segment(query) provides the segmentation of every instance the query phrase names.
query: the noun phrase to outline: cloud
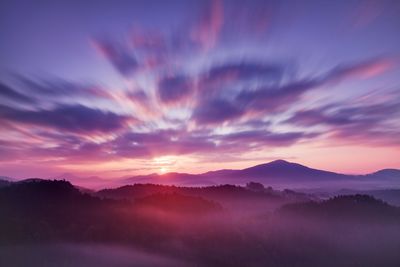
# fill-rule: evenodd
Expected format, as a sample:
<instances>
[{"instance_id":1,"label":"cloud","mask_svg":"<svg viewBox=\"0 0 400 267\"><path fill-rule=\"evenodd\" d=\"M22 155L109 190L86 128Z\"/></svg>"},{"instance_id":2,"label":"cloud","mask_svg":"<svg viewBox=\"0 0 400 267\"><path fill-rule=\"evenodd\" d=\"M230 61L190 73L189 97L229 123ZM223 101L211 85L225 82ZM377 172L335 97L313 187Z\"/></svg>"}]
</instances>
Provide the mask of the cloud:
<instances>
[{"instance_id":1,"label":"cloud","mask_svg":"<svg viewBox=\"0 0 400 267\"><path fill-rule=\"evenodd\" d=\"M225 79L235 77L233 80L237 83L251 77L265 77L267 73L271 75L274 82L271 84L262 83L254 88L247 85L236 93L233 89L230 97L223 97L219 94L211 95L199 100L193 112L192 117L197 124L213 124L222 123L231 120L236 120L247 114L253 114L257 113L265 115L284 110L300 100L303 95L307 92L327 84L345 79L376 76L388 70L392 67L391 61L385 58L379 58L358 63L339 66L334 68L319 76L297 80L291 80L283 84L279 82L282 77L291 69L281 67L255 64L237 65L241 68L228 66L224 68L217 68L210 77L215 77L209 80ZM236 79L235 75L240 78Z\"/></svg>"},{"instance_id":2,"label":"cloud","mask_svg":"<svg viewBox=\"0 0 400 267\"><path fill-rule=\"evenodd\" d=\"M94 47L98 53L108 60L115 69L123 76L129 77L134 74L139 67L139 63L133 53L123 45L118 43L115 41L108 39L92 39L91 42Z\"/></svg>"},{"instance_id":3,"label":"cloud","mask_svg":"<svg viewBox=\"0 0 400 267\"><path fill-rule=\"evenodd\" d=\"M323 110L319 110L317 109L315 110L306 110L297 112L291 117L287 120L285 121L287 122L304 126L311 126L320 124L337 125L344 125L353 123L353 121L348 117L343 114L326 115Z\"/></svg>"},{"instance_id":4,"label":"cloud","mask_svg":"<svg viewBox=\"0 0 400 267\"><path fill-rule=\"evenodd\" d=\"M238 117L242 116L245 112L243 108L228 100L222 99L210 98L212 99L206 99L202 102L198 103L192 114L191 119L199 125L218 124L225 122Z\"/></svg>"},{"instance_id":5,"label":"cloud","mask_svg":"<svg viewBox=\"0 0 400 267\"><path fill-rule=\"evenodd\" d=\"M338 139L359 142L395 144L399 144L400 128L400 124L393 119L400 115L400 99L394 99L390 101L377 104L351 105L332 105L311 109L298 111L284 122L305 127L316 126L323 126L327 127L325 131L328 136Z\"/></svg>"},{"instance_id":6,"label":"cloud","mask_svg":"<svg viewBox=\"0 0 400 267\"><path fill-rule=\"evenodd\" d=\"M142 157L153 157L163 155L203 154L205 153L210 155L216 153L240 153L244 151L256 150L267 147L272 148L282 146L289 146L301 140L315 137L318 133L287 132L279 133L275 133L268 130L254 130L242 131L229 134L214 134L211 130L205 131L196 131L190 132L182 130L159 130L150 132L128 132L113 140L108 143L107 147L112 149L114 156L131 158Z\"/></svg>"},{"instance_id":7,"label":"cloud","mask_svg":"<svg viewBox=\"0 0 400 267\"><path fill-rule=\"evenodd\" d=\"M96 100L103 100L114 101L114 97L106 89L94 84L90 84L77 82L71 82L63 79L51 77L44 79L32 79L25 76L18 75L14 75L10 86L0 82L0 105L2 104L8 106L15 105L33 108L45 106L50 106L56 104L74 101L85 100L89 100L93 102Z\"/></svg>"},{"instance_id":8,"label":"cloud","mask_svg":"<svg viewBox=\"0 0 400 267\"><path fill-rule=\"evenodd\" d=\"M253 40L255 39L259 41L259 37L264 37L270 28L274 18L277 14L276 9L278 9L277 2L265 1L238 1L233 5L226 5L225 12L227 18L231 18L227 24L226 22L222 35L228 38L232 41L238 40L239 42L250 38Z\"/></svg>"},{"instance_id":9,"label":"cloud","mask_svg":"<svg viewBox=\"0 0 400 267\"><path fill-rule=\"evenodd\" d=\"M165 77L159 82L158 87L158 95L162 103L175 103L184 99L188 97L192 93L194 89L194 85L190 78L183 76L175 76L171 77Z\"/></svg>"},{"instance_id":10,"label":"cloud","mask_svg":"<svg viewBox=\"0 0 400 267\"><path fill-rule=\"evenodd\" d=\"M3 99L10 100L17 103L30 104L36 103L36 100L33 98L29 96L24 95L24 94L17 91L5 84L1 83L0 84L0 99L3 98Z\"/></svg>"},{"instance_id":11,"label":"cloud","mask_svg":"<svg viewBox=\"0 0 400 267\"><path fill-rule=\"evenodd\" d=\"M220 136L219 140L224 141L225 145L244 146L262 146L267 145L273 147L282 146L286 146L291 145L304 138L315 137L317 134L308 134L301 132L294 132L274 133L267 130L249 130L247 131L242 131Z\"/></svg>"},{"instance_id":12,"label":"cloud","mask_svg":"<svg viewBox=\"0 0 400 267\"><path fill-rule=\"evenodd\" d=\"M303 80L295 82L290 83L279 87L262 87L258 89L254 90L249 90L243 91L236 97L236 101L242 105L246 107L247 110L262 111L269 113L286 108L287 107L295 102L306 92L311 89L315 88L321 84L318 79L311 79L309 80Z\"/></svg>"},{"instance_id":13,"label":"cloud","mask_svg":"<svg viewBox=\"0 0 400 267\"><path fill-rule=\"evenodd\" d=\"M193 112L192 117L197 124L216 124L231 120L236 120L242 117L243 115L253 113L261 113L264 115L282 110L294 103L307 91L316 87L321 84L319 80L302 80L304 81L294 82L283 86L271 87L262 87L255 90L243 90L232 99L208 98L199 102Z\"/></svg>"},{"instance_id":14,"label":"cloud","mask_svg":"<svg viewBox=\"0 0 400 267\"><path fill-rule=\"evenodd\" d=\"M117 29L104 38L90 37L90 42L95 50L118 76L112 88L96 83L81 82L47 76L14 76L0 83L0 146L2 159L51 158L64 160L62 163L115 160L130 158L150 158L156 156L193 154L193 158L217 159L220 155L243 158L245 153L307 142L314 138L347 141L361 144L375 142L398 144L400 130L398 121L400 104L383 93L377 94L385 100L378 103L371 100L344 102L351 95L363 90L360 86L395 85L394 73L368 83L350 83L358 88L345 93L336 83L375 78L398 67L397 57L379 56L365 60L345 62L327 67L335 58L322 54L323 62L318 59L321 55L306 59L305 65L293 65L302 57L303 48L314 49L313 41L326 37L322 28L336 26L328 22L303 36L301 48L288 45L279 46L279 40L301 38L300 34L289 38L279 30L299 19L299 5L293 10L284 10L282 20L280 4L268 1L244 1L233 4L222 0L208 0L181 6L183 13L164 23L170 10L166 9L152 19L152 14L136 17L125 34ZM368 2L352 15L356 24L367 25L376 20L376 5ZM291 29L296 32L301 28L313 28L308 18ZM341 101L318 108L319 100L326 95L333 96L322 101ZM355 58L363 53L354 54L351 50L342 51L342 56L350 55ZM189 13L198 10L198 14ZM327 95L323 90L331 91ZM318 67L318 72L311 71Z\"/></svg>"},{"instance_id":15,"label":"cloud","mask_svg":"<svg viewBox=\"0 0 400 267\"><path fill-rule=\"evenodd\" d=\"M142 90L134 90L136 91L131 91L126 94L128 98L132 101L136 103L142 102L146 102L149 101L149 98L147 94Z\"/></svg>"},{"instance_id":16,"label":"cloud","mask_svg":"<svg viewBox=\"0 0 400 267\"><path fill-rule=\"evenodd\" d=\"M110 145L114 150L115 155L132 158L139 157L152 157L160 155L167 155L172 154L177 155L211 151L216 145L205 136L196 136L184 131L172 130L155 130L157 131L143 133L137 132L129 132L110 142Z\"/></svg>"},{"instance_id":17,"label":"cloud","mask_svg":"<svg viewBox=\"0 0 400 267\"><path fill-rule=\"evenodd\" d=\"M335 68L326 74L326 81L336 81L347 78L355 78L366 79L374 77L384 73L390 70L395 66L395 61L388 58L383 57L379 58L376 58L365 61L344 65L340 65Z\"/></svg>"},{"instance_id":18,"label":"cloud","mask_svg":"<svg viewBox=\"0 0 400 267\"><path fill-rule=\"evenodd\" d=\"M238 61L212 66L207 70L194 77L189 77L179 74L160 78L158 88L158 95L161 101L165 103L179 102L181 100L186 98L192 94L195 88L197 92L196 98L204 98L211 94L217 94L232 85L236 86L244 82L256 82L269 85L274 84L274 85L279 84L284 77L287 76L289 68L286 66L278 64L259 61Z\"/></svg>"},{"instance_id":19,"label":"cloud","mask_svg":"<svg viewBox=\"0 0 400 267\"><path fill-rule=\"evenodd\" d=\"M400 101L392 101L394 102L369 105L343 106L339 105L340 106L331 105L309 110L305 110L297 112L290 118L286 121L288 122L301 125L308 126L319 124L341 126L346 126L351 124L362 125L376 126L375 124L383 123L387 120L392 118L392 116L388 116L388 114L394 115L400 112Z\"/></svg>"},{"instance_id":20,"label":"cloud","mask_svg":"<svg viewBox=\"0 0 400 267\"><path fill-rule=\"evenodd\" d=\"M196 78L180 75L162 77L157 88L157 97L164 104L179 103L191 96L196 103L189 121L193 121L200 127L191 132L183 128L172 130L163 130L156 128L129 128L128 125L137 122L137 118L75 104L52 103L51 108L40 108L34 103L30 109L16 109L3 104L0 108L0 120L23 125L32 125L53 130L46 135L38 130L34 133L38 137L46 139L53 144L51 148L32 145L29 154L34 155L65 157L71 160L75 159L98 160L125 158L144 158L164 155L232 153L293 145L298 142L318 137L320 132L297 131L275 132L270 129L272 125L259 119L245 116L251 114L268 115L288 108L298 101L304 93L338 79L358 77L361 73L382 63L371 61L366 63L343 65L316 77L297 80L285 79L288 75L289 66L252 61L237 62L213 66ZM376 133L381 125L385 113L395 114L398 104L387 105L336 107L325 107L320 109L299 111L285 122L305 127L316 125L327 125L335 128L327 133L338 138L352 138L361 136L355 129L364 129L364 136ZM7 91L4 95L12 95L17 101L22 96L47 96L57 98L65 96L72 100L71 96L90 97L109 97L106 91L99 87L85 86L63 81L39 82L26 79L20 79L24 87L16 97ZM126 97L133 102L149 107L152 100L144 90L126 91ZM237 130L228 134L214 134L212 127L199 131L205 125L219 125L224 122L230 122L230 126ZM98 133L112 134L113 138L94 143L84 136ZM216 90L209 94L204 93L206 86L215 86ZM394 138L396 131L389 130L384 136ZM238 86L239 90L229 90L232 84ZM249 85L254 81L258 81L253 89ZM200 82L198 88L194 85L196 79ZM231 123L243 118L239 123Z\"/></svg>"},{"instance_id":21,"label":"cloud","mask_svg":"<svg viewBox=\"0 0 400 267\"><path fill-rule=\"evenodd\" d=\"M101 86L94 84L78 82L73 82L59 78L51 77L44 79L32 79L25 76L18 75L15 82L24 93L32 97L39 98L48 97L56 100L62 97L68 97L69 101L72 97L77 98L77 97L93 99L94 98L104 99L108 99L112 100L112 96L107 92L107 89L101 87Z\"/></svg>"},{"instance_id":22,"label":"cloud","mask_svg":"<svg viewBox=\"0 0 400 267\"><path fill-rule=\"evenodd\" d=\"M220 86L226 84L244 81L254 80L255 79L260 82L269 83L279 83L285 75L285 67L281 65L277 64L272 64L264 62L250 61L242 61L240 62L235 62L225 63L220 65L216 65L212 66L209 70L202 75L200 84L203 90L207 90L207 87Z\"/></svg>"},{"instance_id":23,"label":"cloud","mask_svg":"<svg viewBox=\"0 0 400 267\"><path fill-rule=\"evenodd\" d=\"M119 115L111 112L98 109L94 109L80 105L59 105L52 109L27 110L17 109L5 106L0 106L0 120L2 120L30 125L33 125L52 128L68 132L80 133L101 132L110 132L122 129L130 122L134 121L134 118L123 115Z\"/></svg>"},{"instance_id":24,"label":"cloud","mask_svg":"<svg viewBox=\"0 0 400 267\"><path fill-rule=\"evenodd\" d=\"M237 119L251 111L257 109L256 106L262 106L266 109L265 102L269 101L275 105L280 105L279 98L288 98L290 94L299 95L293 87L298 87L305 86L300 83L280 87L280 83L286 74L287 67L277 64L273 64L256 61L242 61L240 62L232 62L221 65L214 66L200 76L198 88L197 103L192 114L192 119L198 124L217 124L232 120ZM264 85L252 90L245 90L253 83ZM237 87L242 89L234 91L231 87Z\"/></svg>"},{"instance_id":25,"label":"cloud","mask_svg":"<svg viewBox=\"0 0 400 267\"><path fill-rule=\"evenodd\" d=\"M191 35L194 40L199 43L204 50L208 50L215 47L217 43L224 21L223 1L219 0L209 0L203 13L198 23L193 30Z\"/></svg>"}]
</instances>

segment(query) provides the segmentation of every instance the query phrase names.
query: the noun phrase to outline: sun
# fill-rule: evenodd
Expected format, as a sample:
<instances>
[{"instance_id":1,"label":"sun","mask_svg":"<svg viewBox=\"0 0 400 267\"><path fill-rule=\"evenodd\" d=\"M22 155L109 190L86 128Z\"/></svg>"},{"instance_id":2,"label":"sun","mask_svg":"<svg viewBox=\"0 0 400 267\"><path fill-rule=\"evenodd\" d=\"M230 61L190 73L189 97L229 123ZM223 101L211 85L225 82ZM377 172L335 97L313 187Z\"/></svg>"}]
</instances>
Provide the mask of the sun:
<instances>
[{"instance_id":1,"label":"sun","mask_svg":"<svg viewBox=\"0 0 400 267\"><path fill-rule=\"evenodd\" d=\"M159 169L159 173L161 174L165 174L168 170L166 167L162 167Z\"/></svg>"},{"instance_id":2,"label":"sun","mask_svg":"<svg viewBox=\"0 0 400 267\"><path fill-rule=\"evenodd\" d=\"M172 167L177 161L176 157L174 156L163 156L159 157L153 158L153 164L154 164L156 169L159 174L164 174L170 171L170 167Z\"/></svg>"}]
</instances>

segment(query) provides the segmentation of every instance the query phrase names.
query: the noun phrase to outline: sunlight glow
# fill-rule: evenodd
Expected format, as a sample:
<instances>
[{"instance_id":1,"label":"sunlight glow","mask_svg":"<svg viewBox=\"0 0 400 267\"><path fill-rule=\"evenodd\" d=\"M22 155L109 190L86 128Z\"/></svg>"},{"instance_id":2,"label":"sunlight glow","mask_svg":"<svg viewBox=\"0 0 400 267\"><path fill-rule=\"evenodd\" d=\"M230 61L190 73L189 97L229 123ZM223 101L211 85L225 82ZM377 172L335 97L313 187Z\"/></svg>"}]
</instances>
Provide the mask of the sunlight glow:
<instances>
[{"instance_id":1,"label":"sunlight glow","mask_svg":"<svg viewBox=\"0 0 400 267\"><path fill-rule=\"evenodd\" d=\"M164 174L167 173L168 169L165 167L161 167L159 171L160 174Z\"/></svg>"}]
</instances>

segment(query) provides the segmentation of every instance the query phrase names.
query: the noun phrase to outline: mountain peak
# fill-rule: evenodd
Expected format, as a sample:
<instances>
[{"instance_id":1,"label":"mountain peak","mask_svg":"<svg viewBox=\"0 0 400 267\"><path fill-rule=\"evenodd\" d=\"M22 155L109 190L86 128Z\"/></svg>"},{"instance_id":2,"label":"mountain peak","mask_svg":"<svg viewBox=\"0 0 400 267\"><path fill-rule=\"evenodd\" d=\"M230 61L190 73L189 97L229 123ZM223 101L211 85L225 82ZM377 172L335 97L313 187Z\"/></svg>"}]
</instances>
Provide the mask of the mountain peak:
<instances>
[{"instance_id":1,"label":"mountain peak","mask_svg":"<svg viewBox=\"0 0 400 267\"><path fill-rule=\"evenodd\" d=\"M258 165L251 167L245 169L260 169L258 168L265 169L265 168L272 169L270 168L277 169L285 169L290 168L303 169L307 168L307 169L309 168L300 164L295 163L280 159Z\"/></svg>"},{"instance_id":2,"label":"mountain peak","mask_svg":"<svg viewBox=\"0 0 400 267\"><path fill-rule=\"evenodd\" d=\"M400 170L398 169L384 169L377 171L371 174L373 175L386 176L395 178L400 177Z\"/></svg>"},{"instance_id":3,"label":"mountain peak","mask_svg":"<svg viewBox=\"0 0 400 267\"><path fill-rule=\"evenodd\" d=\"M292 163L282 159L277 159L279 160L275 160L268 163L267 164L279 165L283 165L294 164Z\"/></svg>"},{"instance_id":4,"label":"mountain peak","mask_svg":"<svg viewBox=\"0 0 400 267\"><path fill-rule=\"evenodd\" d=\"M308 180L306 181L321 179L325 180L330 179L342 177L341 175L336 173L315 169L310 168L306 166L296 163L290 162L280 159L267 163L258 165L248 168L241 170L238 175L243 178L256 179L261 182L281 179L290 180L294 180L298 181L299 179Z\"/></svg>"}]
</instances>

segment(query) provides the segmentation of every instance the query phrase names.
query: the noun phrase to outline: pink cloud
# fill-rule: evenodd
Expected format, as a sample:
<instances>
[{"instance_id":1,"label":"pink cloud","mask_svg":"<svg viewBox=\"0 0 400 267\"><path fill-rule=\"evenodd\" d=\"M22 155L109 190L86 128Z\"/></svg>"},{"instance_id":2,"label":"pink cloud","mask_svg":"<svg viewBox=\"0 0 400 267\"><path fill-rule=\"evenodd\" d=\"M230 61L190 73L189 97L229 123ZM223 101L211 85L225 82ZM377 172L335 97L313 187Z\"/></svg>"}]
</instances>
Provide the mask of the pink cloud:
<instances>
[{"instance_id":1,"label":"pink cloud","mask_svg":"<svg viewBox=\"0 0 400 267\"><path fill-rule=\"evenodd\" d=\"M387 72L393 69L396 65L395 60L388 58L381 57L383 58L379 58L366 61L349 65L345 65L339 66L334 69L327 75L326 80L329 81L335 81L340 80L346 78L352 78L367 79L375 77Z\"/></svg>"},{"instance_id":2,"label":"pink cloud","mask_svg":"<svg viewBox=\"0 0 400 267\"><path fill-rule=\"evenodd\" d=\"M202 47L206 51L213 48L217 44L218 38L222 28L224 20L223 7L222 1L218 0L212 0L205 13L202 17L199 23L192 33L192 37L195 41L199 42Z\"/></svg>"}]
</instances>

